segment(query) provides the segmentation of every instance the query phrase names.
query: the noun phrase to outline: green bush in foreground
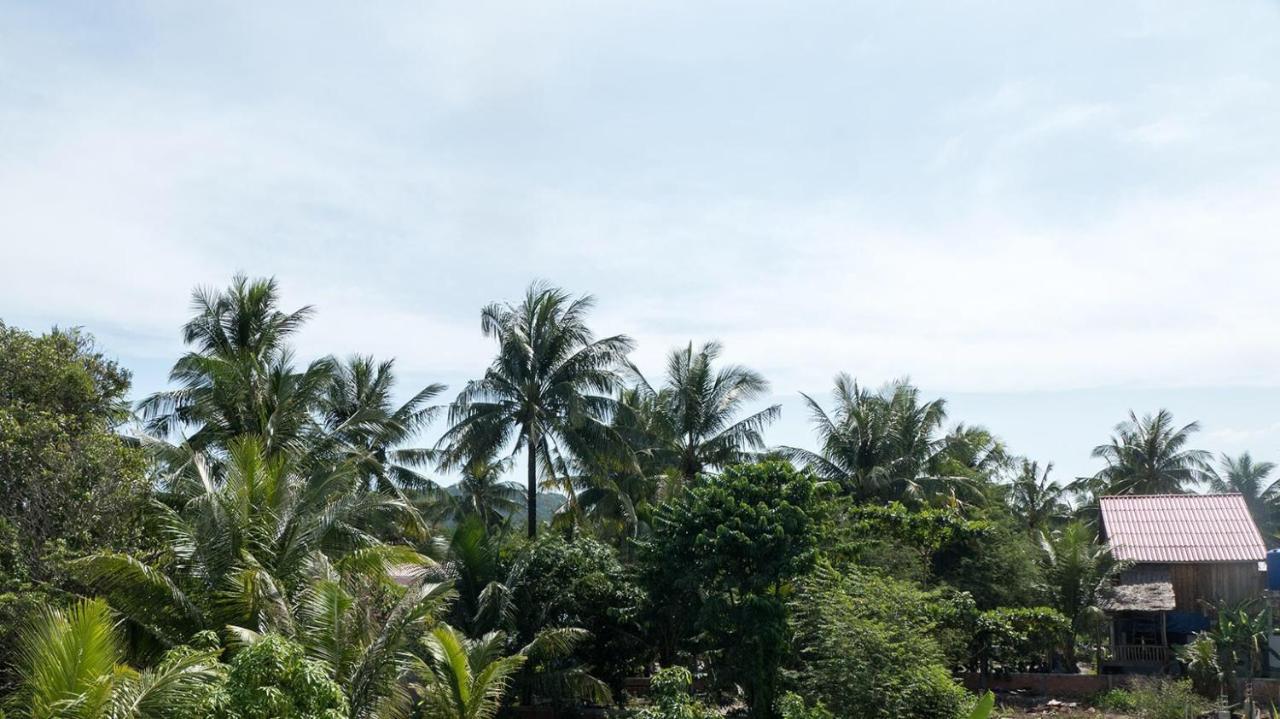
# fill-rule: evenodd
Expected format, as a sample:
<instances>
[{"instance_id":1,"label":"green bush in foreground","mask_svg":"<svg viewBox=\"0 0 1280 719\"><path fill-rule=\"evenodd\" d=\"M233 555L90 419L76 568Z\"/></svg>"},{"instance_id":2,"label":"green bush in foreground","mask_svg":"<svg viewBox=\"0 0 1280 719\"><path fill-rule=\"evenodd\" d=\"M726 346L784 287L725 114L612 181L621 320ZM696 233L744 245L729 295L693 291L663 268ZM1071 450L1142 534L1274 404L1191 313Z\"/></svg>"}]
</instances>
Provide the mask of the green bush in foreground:
<instances>
[{"instance_id":1,"label":"green bush in foreground","mask_svg":"<svg viewBox=\"0 0 1280 719\"><path fill-rule=\"evenodd\" d=\"M209 716L225 719L346 719L349 705L341 688L330 679L325 665L306 659L301 646L279 635L266 635L234 656L225 684L213 699L213 709Z\"/></svg>"},{"instance_id":2,"label":"green bush in foreground","mask_svg":"<svg viewBox=\"0 0 1280 719\"><path fill-rule=\"evenodd\" d=\"M837 719L891 719L914 716L948 719L962 716L972 702L969 696L954 682L944 665L943 654L931 635L934 628L923 602L923 593L909 585L869 574L842 575L829 568L821 568L798 583L792 607L792 621L800 662L792 680L805 696L823 703Z\"/></svg>"},{"instance_id":3,"label":"green bush in foreground","mask_svg":"<svg viewBox=\"0 0 1280 719\"><path fill-rule=\"evenodd\" d=\"M1127 690L1118 688L1106 691L1096 697L1093 702L1097 708L1107 712L1127 713L1136 710L1133 694Z\"/></svg>"},{"instance_id":4,"label":"green bush in foreground","mask_svg":"<svg viewBox=\"0 0 1280 719\"><path fill-rule=\"evenodd\" d=\"M807 704L803 698L792 692L787 692L779 700L777 708L780 719L833 719L833 715L824 705L819 702Z\"/></svg>"},{"instance_id":5,"label":"green bush in foreground","mask_svg":"<svg viewBox=\"0 0 1280 719\"><path fill-rule=\"evenodd\" d=\"M689 693L693 678L688 670L682 667L672 667L660 670L651 678L649 696L652 706L643 709L636 715L636 719L711 719L715 714L700 703Z\"/></svg>"},{"instance_id":6,"label":"green bush in foreground","mask_svg":"<svg viewBox=\"0 0 1280 719\"><path fill-rule=\"evenodd\" d=\"M1198 716L1211 708L1211 703L1193 691L1192 683L1188 680L1175 681L1161 680L1142 680L1134 682L1130 690L1134 705L1133 712L1143 719L1181 719Z\"/></svg>"}]
</instances>

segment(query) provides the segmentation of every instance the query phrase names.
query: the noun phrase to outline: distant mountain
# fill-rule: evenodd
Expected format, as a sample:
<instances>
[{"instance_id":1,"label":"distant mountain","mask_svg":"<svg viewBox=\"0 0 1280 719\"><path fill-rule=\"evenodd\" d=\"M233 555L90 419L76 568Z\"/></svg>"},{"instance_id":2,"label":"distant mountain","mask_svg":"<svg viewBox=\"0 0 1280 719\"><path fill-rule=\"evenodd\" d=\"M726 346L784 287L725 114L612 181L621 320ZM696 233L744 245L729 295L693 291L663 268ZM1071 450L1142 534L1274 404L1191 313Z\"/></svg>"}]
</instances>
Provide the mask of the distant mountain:
<instances>
[{"instance_id":1,"label":"distant mountain","mask_svg":"<svg viewBox=\"0 0 1280 719\"><path fill-rule=\"evenodd\" d=\"M537 511L539 523L549 522L556 511L568 501L566 496L557 492L538 492L538 504ZM522 506L512 518L512 525L524 527L526 514ZM457 497L459 491L456 484L445 487L445 491Z\"/></svg>"}]
</instances>

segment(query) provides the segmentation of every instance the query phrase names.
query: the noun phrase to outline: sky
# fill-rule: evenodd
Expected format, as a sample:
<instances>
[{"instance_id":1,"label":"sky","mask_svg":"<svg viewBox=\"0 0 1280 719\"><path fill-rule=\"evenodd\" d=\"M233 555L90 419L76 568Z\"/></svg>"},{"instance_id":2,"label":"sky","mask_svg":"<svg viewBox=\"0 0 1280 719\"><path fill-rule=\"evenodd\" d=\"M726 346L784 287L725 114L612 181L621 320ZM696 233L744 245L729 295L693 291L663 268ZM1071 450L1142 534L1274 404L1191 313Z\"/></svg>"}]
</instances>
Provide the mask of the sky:
<instances>
[{"instance_id":1,"label":"sky","mask_svg":"<svg viewBox=\"0 0 1280 719\"><path fill-rule=\"evenodd\" d=\"M494 349L478 328L481 305L514 298L536 277L597 298L596 333L633 336L639 366L657 376L668 349L718 338L728 359L764 373L784 414L766 435L770 444L813 445L801 391L822 399L841 370L873 386L904 375L949 403L951 420L990 427L1016 453L1054 464L1060 481L1097 470L1089 453L1127 413L1169 408L1179 421L1199 420L1201 448L1280 460L1280 104L1280 2L1261 2L690 2L527 2L229 3L0 1L0 320L29 329L81 325L133 372L138 396L164 388L194 285L224 286L236 271L279 278L286 306L314 305L318 316L297 338L301 357L360 352L396 358L404 394L436 380L455 388L482 372Z\"/></svg>"}]
</instances>

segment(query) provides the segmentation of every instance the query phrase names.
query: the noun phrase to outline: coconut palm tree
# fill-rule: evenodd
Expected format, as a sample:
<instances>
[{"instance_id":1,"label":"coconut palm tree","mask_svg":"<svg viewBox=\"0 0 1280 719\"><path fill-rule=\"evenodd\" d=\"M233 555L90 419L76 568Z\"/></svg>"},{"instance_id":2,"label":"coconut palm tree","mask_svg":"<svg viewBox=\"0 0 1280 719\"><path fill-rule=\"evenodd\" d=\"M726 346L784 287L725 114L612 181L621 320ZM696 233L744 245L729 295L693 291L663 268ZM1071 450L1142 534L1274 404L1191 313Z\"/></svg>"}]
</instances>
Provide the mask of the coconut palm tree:
<instances>
[{"instance_id":1,"label":"coconut palm tree","mask_svg":"<svg viewBox=\"0 0 1280 719\"><path fill-rule=\"evenodd\" d=\"M1033 535L1041 535L1056 522L1068 516L1071 510L1064 498L1066 489L1049 478L1054 464L1046 463L1042 471L1038 462L1022 459L1018 471L1006 489L1006 500L1014 516L1020 519L1027 530Z\"/></svg>"},{"instance_id":2,"label":"coconut palm tree","mask_svg":"<svg viewBox=\"0 0 1280 719\"><path fill-rule=\"evenodd\" d=\"M394 360L375 362L372 357L356 355L335 366L328 384L317 400L323 436L322 445L332 449L338 456L351 461L369 485L388 491L394 486L417 489L433 488L436 484L417 470L437 460L434 450L403 447L439 414L441 408L427 404L446 389L443 384L430 384L420 390L404 403L397 406L391 398L395 387Z\"/></svg>"},{"instance_id":3,"label":"coconut palm tree","mask_svg":"<svg viewBox=\"0 0 1280 719\"><path fill-rule=\"evenodd\" d=\"M687 483L708 468L718 468L744 461L752 451L764 449L763 429L780 415L780 405L773 405L745 416L740 416L744 406L767 394L769 383L756 372L740 365L714 366L723 351L719 342L707 342L695 351L692 343L669 353L664 381L660 389L651 385L634 365L628 365L641 398L649 401L652 429L651 446L643 447L673 469L681 481Z\"/></svg>"},{"instance_id":4,"label":"coconut palm tree","mask_svg":"<svg viewBox=\"0 0 1280 719\"><path fill-rule=\"evenodd\" d=\"M386 580L392 565L425 565L430 562L407 546L380 541L374 531L390 527L422 535L420 515L401 497L363 490L357 474L349 465L316 469L321 464L283 454L268 455L253 435L231 442L222 474L198 473L179 474L167 489L170 504L156 505L156 519L167 542L152 558L102 552L72 563L78 577L128 619L130 628L153 647L170 647L184 642L196 632L232 624L255 630L291 622L291 606L317 564L331 563L342 576Z\"/></svg>"},{"instance_id":5,"label":"coconut palm tree","mask_svg":"<svg viewBox=\"0 0 1280 719\"><path fill-rule=\"evenodd\" d=\"M1002 445L987 430L959 425L950 436L941 433L947 416L944 399L922 401L919 390L904 379L895 381L876 392L865 389L845 373L835 378L835 410L829 414L816 399L801 393L810 409L821 447L816 451L784 446L779 451L786 457L815 471L818 475L841 486L845 492L858 499L895 499L922 502L937 498L952 499L980 497L980 481L1008 462Z\"/></svg>"},{"instance_id":6,"label":"coconut palm tree","mask_svg":"<svg viewBox=\"0 0 1280 719\"><path fill-rule=\"evenodd\" d=\"M877 495L886 483L886 467L890 461L888 436L890 432L891 417L883 397L863 387L849 375L843 373L836 375L833 394L835 409L830 414L814 397L800 393L810 410L811 420L819 437L820 447L817 452L793 447L783 447L782 451L791 459L810 468L826 479L837 483L848 493L859 498L868 498Z\"/></svg>"},{"instance_id":7,"label":"coconut palm tree","mask_svg":"<svg viewBox=\"0 0 1280 719\"><path fill-rule=\"evenodd\" d=\"M217 654L188 651L168 655L152 669L140 672L124 664L124 642L118 623L105 603L99 600L81 600L65 611L47 609L23 632L18 653L19 686L11 699L10 716L26 719L172 719L199 715L217 675Z\"/></svg>"},{"instance_id":8,"label":"coconut palm tree","mask_svg":"<svg viewBox=\"0 0 1280 719\"><path fill-rule=\"evenodd\" d=\"M1106 494L1152 494L1185 492L1201 483L1207 476L1209 453L1187 448L1191 435L1199 430L1198 423L1192 422L1180 427L1175 427L1172 415L1162 408L1154 415L1147 415L1140 419L1131 410L1128 420L1117 425L1109 443L1097 446L1092 453L1094 457L1104 459L1108 464L1096 476Z\"/></svg>"},{"instance_id":9,"label":"coconut palm tree","mask_svg":"<svg viewBox=\"0 0 1280 719\"><path fill-rule=\"evenodd\" d=\"M505 637L501 632L491 632L477 639L469 639L448 624L440 624L433 628L424 639L428 657L421 665L424 693L421 707L424 716L430 719L493 719L502 706L510 681L527 660L523 654L504 655Z\"/></svg>"},{"instance_id":10,"label":"coconut palm tree","mask_svg":"<svg viewBox=\"0 0 1280 719\"><path fill-rule=\"evenodd\" d=\"M677 466L663 450L664 443L658 439L670 425L655 394L631 385L620 390L605 442L594 445L572 458L563 458L559 488L566 493L566 501L558 510L553 522L567 521L572 527L581 522L590 525L594 535L602 539L613 539L624 554L632 549L626 538L638 536L646 527L654 506L671 495L681 485Z\"/></svg>"},{"instance_id":11,"label":"coconut palm tree","mask_svg":"<svg viewBox=\"0 0 1280 719\"><path fill-rule=\"evenodd\" d=\"M1274 531L1276 510L1280 503L1280 481L1270 477L1276 466L1273 462L1255 462L1249 453L1245 452L1233 458L1225 454L1221 455L1218 468L1210 468L1207 473L1207 483L1212 492L1227 493L1238 493L1243 495L1251 514L1264 536L1270 537Z\"/></svg>"},{"instance_id":12,"label":"coconut palm tree","mask_svg":"<svg viewBox=\"0 0 1280 719\"><path fill-rule=\"evenodd\" d=\"M1091 620L1089 608L1095 606L1097 587L1110 567L1105 548L1098 543L1093 529L1081 521L1074 521L1041 538L1045 575L1054 607L1071 622L1072 630L1068 635L1066 647L1066 660L1070 666L1075 664L1076 636L1086 631Z\"/></svg>"},{"instance_id":13,"label":"coconut palm tree","mask_svg":"<svg viewBox=\"0 0 1280 719\"><path fill-rule=\"evenodd\" d=\"M445 491L452 517L456 522L469 515L478 516L488 528L496 527L518 512L525 505L525 493L518 483L504 479L513 464L511 457L500 459L475 458L463 467L461 478L451 491Z\"/></svg>"},{"instance_id":14,"label":"coconut palm tree","mask_svg":"<svg viewBox=\"0 0 1280 719\"><path fill-rule=\"evenodd\" d=\"M511 445L512 452L525 451L527 466L527 517L529 537L536 535L538 478L540 464L550 483L555 483L553 453L584 451L586 444L604 441L614 401L608 396L619 384L616 369L633 346L631 340L620 334L596 340L585 321L595 301L589 296L572 297L566 291L535 282L518 305L493 303L482 310L481 325L484 334L497 340L498 353L483 378L468 383L449 410L451 426L442 439L450 464L460 464L475 456L489 456Z\"/></svg>"},{"instance_id":15,"label":"coconut palm tree","mask_svg":"<svg viewBox=\"0 0 1280 719\"><path fill-rule=\"evenodd\" d=\"M302 370L297 370L287 341L313 313L309 306L288 313L279 309L278 285L274 279L251 280L238 274L226 291L198 288L193 293L194 316L183 328L184 341L193 348L174 365L169 377L179 388L155 393L138 404L147 432L165 439L185 430L193 433L185 441L198 450L222 447L234 437L249 434L257 435L269 452L299 449L314 426L311 410L329 380L334 365L330 358L316 360Z\"/></svg>"},{"instance_id":16,"label":"coconut palm tree","mask_svg":"<svg viewBox=\"0 0 1280 719\"><path fill-rule=\"evenodd\" d=\"M382 612L373 602L363 601L354 593L352 584L334 567L322 561L314 567L308 584L292 604L289 620L262 627L263 631L284 636L299 643L308 658L319 661L346 696L351 719L407 715L412 707L411 676L417 666L411 651L419 636L432 625L455 595L449 583L414 583L403 591L403 595L390 612ZM238 646L253 644L269 634L231 625L228 629Z\"/></svg>"}]
</instances>

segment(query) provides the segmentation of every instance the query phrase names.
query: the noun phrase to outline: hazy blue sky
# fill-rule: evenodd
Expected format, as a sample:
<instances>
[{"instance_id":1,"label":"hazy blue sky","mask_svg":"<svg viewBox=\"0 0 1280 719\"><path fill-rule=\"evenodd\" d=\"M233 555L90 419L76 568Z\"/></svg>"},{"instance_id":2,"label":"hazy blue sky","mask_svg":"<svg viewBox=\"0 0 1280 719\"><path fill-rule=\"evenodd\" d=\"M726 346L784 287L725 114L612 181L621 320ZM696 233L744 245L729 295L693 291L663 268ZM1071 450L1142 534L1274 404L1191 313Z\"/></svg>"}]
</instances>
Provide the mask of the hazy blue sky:
<instances>
[{"instance_id":1,"label":"hazy blue sky","mask_svg":"<svg viewBox=\"0 0 1280 719\"><path fill-rule=\"evenodd\" d=\"M23 326L85 325L135 373L140 394L163 386L193 284L224 284L235 270L279 276L289 305L316 304L320 315L300 339L302 355L361 351L396 357L407 381L459 383L480 373L492 350L477 328L480 305L515 296L535 276L599 297L598 332L627 332L639 342L636 360L656 375L663 352L679 342L722 339L728 358L766 373L785 409L770 442L811 443L798 391L825 394L837 370L874 385L902 374L951 399L953 419L988 425L1018 452L1057 463L1061 478L1094 471L1088 452L1127 411L1169 407L1179 420L1201 419L1204 448L1280 458L1280 5L1275 2L624 2L130 3L0 1L0 319Z\"/></svg>"}]
</instances>

